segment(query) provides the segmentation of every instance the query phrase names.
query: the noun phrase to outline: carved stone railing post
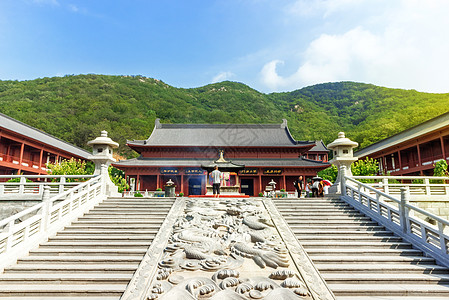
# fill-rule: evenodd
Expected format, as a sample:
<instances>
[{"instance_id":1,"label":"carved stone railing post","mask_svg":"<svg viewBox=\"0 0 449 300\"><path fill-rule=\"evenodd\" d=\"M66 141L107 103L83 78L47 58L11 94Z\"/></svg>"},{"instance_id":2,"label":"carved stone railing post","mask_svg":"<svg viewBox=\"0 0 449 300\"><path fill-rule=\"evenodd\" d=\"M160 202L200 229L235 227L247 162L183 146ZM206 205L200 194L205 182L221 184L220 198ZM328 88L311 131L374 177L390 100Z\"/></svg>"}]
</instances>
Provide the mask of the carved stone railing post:
<instances>
[{"instance_id":1,"label":"carved stone railing post","mask_svg":"<svg viewBox=\"0 0 449 300\"><path fill-rule=\"evenodd\" d=\"M48 227L50 220L50 212L52 204L50 200L50 187L46 185L44 188L42 200L43 204L42 211L42 231L46 231Z\"/></svg>"},{"instance_id":2,"label":"carved stone railing post","mask_svg":"<svg viewBox=\"0 0 449 300\"><path fill-rule=\"evenodd\" d=\"M19 192L19 194L23 194L25 191L25 185L24 185L26 182L26 178L24 177L20 177Z\"/></svg>"},{"instance_id":3,"label":"carved stone railing post","mask_svg":"<svg viewBox=\"0 0 449 300\"><path fill-rule=\"evenodd\" d=\"M345 165L341 165L339 173L341 173L342 174L340 184L341 182L341 194L342 196L346 196L347 195L346 188L346 180L345 176L346 172L346 167Z\"/></svg>"},{"instance_id":4,"label":"carved stone railing post","mask_svg":"<svg viewBox=\"0 0 449 300\"><path fill-rule=\"evenodd\" d=\"M409 204L409 195L410 197L408 186L407 188L403 187L405 188L401 188L401 200L399 205L400 215L400 224L404 233L406 233L409 231L408 228L409 227L408 222L409 214L409 210L407 206L405 206Z\"/></svg>"},{"instance_id":5,"label":"carved stone railing post","mask_svg":"<svg viewBox=\"0 0 449 300\"><path fill-rule=\"evenodd\" d=\"M62 193L64 192L64 187L66 182L66 178L65 177L61 177L60 180L59 191L57 192Z\"/></svg>"},{"instance_id":6,"label":"carved stone railing post","mask_svg":"<svg viewBox=\"0 0 449 300\"><path fill-rule=\"evenodd\" d=\"M386 178L382 179L383 187L383 189L384 193L388 194L389 192L388 180L389 179Z\"/></svg>"}]
</instances>

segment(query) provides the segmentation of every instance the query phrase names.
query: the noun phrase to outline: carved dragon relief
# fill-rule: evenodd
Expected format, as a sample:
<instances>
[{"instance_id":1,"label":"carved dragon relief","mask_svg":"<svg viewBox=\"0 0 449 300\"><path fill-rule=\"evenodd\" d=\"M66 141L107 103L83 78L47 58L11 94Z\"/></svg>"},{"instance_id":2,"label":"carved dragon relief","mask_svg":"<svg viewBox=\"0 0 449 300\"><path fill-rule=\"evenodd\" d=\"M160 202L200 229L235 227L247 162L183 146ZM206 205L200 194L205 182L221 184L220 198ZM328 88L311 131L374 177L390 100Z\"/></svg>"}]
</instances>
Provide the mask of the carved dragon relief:
<instances>
[{"instance_id":1,"label":"carved dragon relief","mask_svg":"<svg viewBox=\"0 0 449 300\"><path fill-rule=\"evenodd\" d=\"M311 293L292 264L288 250L273 225L271 219L260 201L244 199L211 200L199 199L187 200L185 212L175 222L167 245L164 250L162 258L158 263L158 269L156 278L145 299L277 299L312 299Z\"/></svg>"}]
</instances>

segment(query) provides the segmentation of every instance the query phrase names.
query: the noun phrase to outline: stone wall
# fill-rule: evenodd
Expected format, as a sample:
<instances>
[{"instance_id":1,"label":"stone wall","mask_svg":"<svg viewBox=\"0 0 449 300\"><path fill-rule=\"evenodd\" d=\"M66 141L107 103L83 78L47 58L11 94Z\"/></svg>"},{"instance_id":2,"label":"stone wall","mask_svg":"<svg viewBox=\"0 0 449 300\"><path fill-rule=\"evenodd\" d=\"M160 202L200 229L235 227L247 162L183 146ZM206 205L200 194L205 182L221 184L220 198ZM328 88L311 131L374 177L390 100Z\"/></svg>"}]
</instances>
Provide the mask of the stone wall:
<instances>
[{"instance_id":1,"label":"stone wall","mask_svg":"<svg viewBox=\"0 0 449 300\"><path fill-rule=\"evenodd\" d=\"M2 220L19 212L20 212L41 202L42 201L36 200L0 200L0 220Z\"/></svg>"}]
</instances>

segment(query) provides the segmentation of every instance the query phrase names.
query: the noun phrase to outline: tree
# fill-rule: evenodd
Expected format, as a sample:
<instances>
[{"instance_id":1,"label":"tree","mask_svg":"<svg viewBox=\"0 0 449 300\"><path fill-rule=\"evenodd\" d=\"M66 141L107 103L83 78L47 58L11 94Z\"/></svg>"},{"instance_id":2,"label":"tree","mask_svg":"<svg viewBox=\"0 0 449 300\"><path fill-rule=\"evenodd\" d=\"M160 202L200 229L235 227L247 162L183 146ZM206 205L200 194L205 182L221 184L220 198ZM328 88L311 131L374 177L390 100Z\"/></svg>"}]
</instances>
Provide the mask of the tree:
<instances>
[{"instance_id":1,"label":"tree","mask_svg":"<svg viewBox=\"0 0 449 300\"><path fill-rule=\"evenodd\" d=\"M331 165L329 168L322 170L317 173L318 176L324 179L326 179L332 182L335 182L338 173L338 169L335 165Z\"/></svg>"},{"instance_id":2,"label":"tree","mask_svg":"<svg viewBox=\"0 0 449 300\"><path fill-rule=\"evenodd\" d=\"M46 173L53 175L90 175L93 173L86 170L87 163L84 161L75 159L74 157L69 160L63 160L58 164L47 164L47 168L50 170ZM84 181L84 178L77 179L69 178L65 181L69 182Z\"/></svg>"},{"instance_id":3,"label":"tree","mask_svg":"<svg viewBox=\"0 0 449 300\"><path fill-rule=\"evenodd\" d=\"M108 170L111 181L118 187L118 192L121 193L126 190L129 189L129 186L127 182L126 181L124 171L118 169L112 166L109 166Z\"/></svg>"},{"instance_id":4,"label":"tree","mask_svg":"<svg viewBox=\"0 0 449 300\"><path fill-rule=\"evenodd\" d=\"M379 166L377 161L371 158L366 157L366 159L357 161L351 165L351 170L354 176L374 176L378 174L379 170Z\"/></svg>"},{"instance_id":5,"label":"tree","mask_svg":"<svg viewBox=\"0 0 449 300\"><path fill-rule=\"evenodd\" d=\"M439 161L434 164L434 176L441 176L439 177L449 176L448 167L446 160L445 161L444 159Z\"/></svg>"}]
</instances>

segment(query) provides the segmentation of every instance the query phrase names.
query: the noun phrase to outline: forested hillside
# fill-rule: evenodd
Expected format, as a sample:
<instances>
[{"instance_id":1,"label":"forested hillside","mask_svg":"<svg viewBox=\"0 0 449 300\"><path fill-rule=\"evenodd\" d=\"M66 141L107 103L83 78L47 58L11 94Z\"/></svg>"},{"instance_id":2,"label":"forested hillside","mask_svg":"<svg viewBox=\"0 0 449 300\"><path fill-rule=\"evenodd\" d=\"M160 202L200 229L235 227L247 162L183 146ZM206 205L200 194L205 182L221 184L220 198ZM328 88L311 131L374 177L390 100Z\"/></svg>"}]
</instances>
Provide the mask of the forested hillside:
<instances>
[{"instance_id":1,"label":"forested hillside","mask_svg":"<svg viewBox=\"0 0 449 300\"><path fill-rule=\"evenodd\" d=\"M301 140L322 139L327 143L336 138L338 131L345 131L347 136L365 146L434 117L449 110L449 94L432 94L406 90L384 88L372 85L348 82L321 84L286 93L263 94L241 83L223 82L192 89L175 88L159 80L138 76L77 75L71 76L38 79L27 81L0 81L0 105L2 113L82 147L86 148L86 142L99 135L101 130L106 129L112 138L121 144L120 152L126 156L132 155L125 145L127 139L145 139L150 135L157 117L164 123L281 123L282 118L288 119L290 129L294 137Z\"/></svg>"}]
</instances>

